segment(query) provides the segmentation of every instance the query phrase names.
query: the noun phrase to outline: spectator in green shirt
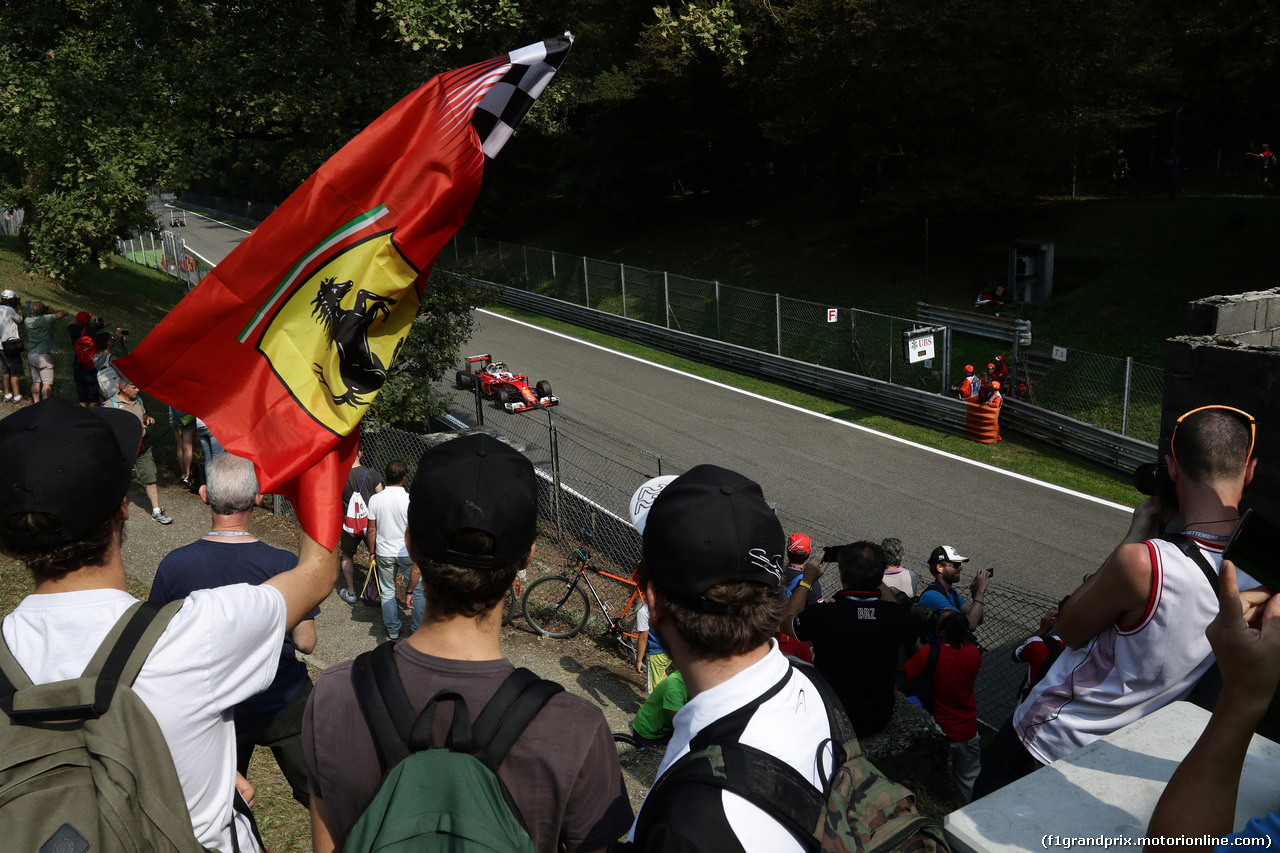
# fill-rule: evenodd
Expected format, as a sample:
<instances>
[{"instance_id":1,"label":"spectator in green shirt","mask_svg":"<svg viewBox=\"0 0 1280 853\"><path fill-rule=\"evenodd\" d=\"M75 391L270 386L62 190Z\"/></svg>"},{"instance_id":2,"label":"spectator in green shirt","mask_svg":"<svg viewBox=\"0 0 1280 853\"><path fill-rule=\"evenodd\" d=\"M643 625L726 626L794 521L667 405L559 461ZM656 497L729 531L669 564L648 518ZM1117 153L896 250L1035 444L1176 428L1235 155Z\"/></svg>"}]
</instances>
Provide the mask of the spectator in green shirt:
<instances>
[{"instance_id":1,"label":"spectator in green shirt","mask_svg":"<svg viewBox=\"0 0 1280 853\"><path fill-rule=\"evenodd\" d=\"M64 310L55 311L40 301L31 305L31 315L24 319L28 335L28 360L31 377L31 402L38 402L51 396L54 373L53 355L56 351L53 327L55 322L68 316L68 312Z\"/></svg>"},{"instance_id":2,"label":"spectator in green shirt","mask_svg":"<svg viewBox=\"0 0 1280 853\"><path fill-rule=\"evenodd\" d=\"M682 674L676 671L656 685L637 713L631 726L637 745L645 747L665 747L674 732L673 716L689 701L688 693Z\"/></svg>"}]
</instances>

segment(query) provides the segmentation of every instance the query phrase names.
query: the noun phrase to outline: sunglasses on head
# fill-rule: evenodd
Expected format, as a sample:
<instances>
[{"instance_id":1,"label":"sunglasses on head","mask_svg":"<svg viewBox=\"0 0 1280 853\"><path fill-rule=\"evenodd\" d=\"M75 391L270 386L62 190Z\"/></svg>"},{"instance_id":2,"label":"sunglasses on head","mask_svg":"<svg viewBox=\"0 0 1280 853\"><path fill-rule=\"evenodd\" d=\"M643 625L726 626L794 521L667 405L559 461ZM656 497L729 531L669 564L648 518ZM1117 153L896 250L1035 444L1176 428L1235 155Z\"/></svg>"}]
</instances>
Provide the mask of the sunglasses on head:
<instances>
[{"instance_id":1,"label":"sunglasses on head","mask_svg":"<svg viewBox=\"0 0 1280 853\"><path fill-rule=\"evenodd\" d=\"M1170 441L1170 452L1176 463L1177 459L1176 450L1176 439L1178 427L1189 417L1197 413L1209 410L1219 410L1227 413L1235 417L1249 429L1250 437L1249 451L1246 455L1246 461L1251 457L1256 441L1256 422L1252 415L1239 409L1223 405L1209 405L1194 409L1183 414L1177 420Z\"/></svg>"}]
</instances>

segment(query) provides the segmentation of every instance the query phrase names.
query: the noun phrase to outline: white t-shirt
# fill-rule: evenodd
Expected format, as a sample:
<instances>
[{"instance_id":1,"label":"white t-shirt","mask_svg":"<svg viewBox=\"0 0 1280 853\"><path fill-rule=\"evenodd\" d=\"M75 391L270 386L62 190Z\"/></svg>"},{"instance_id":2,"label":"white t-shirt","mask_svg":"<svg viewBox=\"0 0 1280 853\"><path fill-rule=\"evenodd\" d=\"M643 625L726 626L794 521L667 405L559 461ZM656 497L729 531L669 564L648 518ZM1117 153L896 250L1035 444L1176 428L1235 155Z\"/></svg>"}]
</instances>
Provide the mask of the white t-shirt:
<instances>
[{"instance_id":1,"label":"white t-shirt","mask_svg":"<svg viewBox=\"0 0 1280 853\"><path fill-rule=\"evenodd\" d=\"M821 791L834 771L834 755L829 743L823 750L821 768L817 759L819 747L831 738L830 721L818 690L798 667L781 691L756 709L738 742L763 750L791 765ZM673 763L688 752L690 741L706 726L744 706L774 687L787 673L790 663L778 648L776 640L771 640L771 649L763 659L724 682L693 697L674 717L675 729L657 773L659 778ZM725 815L743 849L751 853L801 853L805 849L780 822L736 794L721 792ZM627 840L634 840L634 821Z\"/></svg>"},{"instance_id":2,"label":"white t-shirt","mask_svg":"<svg viewBox=\"0 0 1280 853\"><path fill-rule=\"evenodd\" d=\"M17 324L21 319L18 313L11 306L5 305L0 305L0 341L8 340L20 337Z\"/></svg>"},{"instance_id":3,"label":"white t-shirt","mask_svg":"<svg viewBox=\"0 0 1280 853\"><path fill-rule=\"evenodd\" d=\"M236 766L233 706L268 687L275 676L287 616L283 595L273 587L240 584L193 592L162 635L134 682L134 691L153 714L169 746L198 841L205 847L229 851ZM27 596L2 622L3 638L29 678L36 684L78 678L110 629L136 599L120 589L101 589ZM236 815L240 850L257 849L251 832L242 816Z\"/></svg>"},{"instance_id":4,"label":"white t-shirt","mask_svg":"<svg viewBox=\"0 0 1280 853\"><path fill-rule=\"evenodd\" d=\"M403 537L407 528L407 515L410 501L408 493L402 486L386 486L382 491L375 494L368 501L369 519L377 523L376 536L376 557L410 557Z\"/></svg>"}]
</instances>

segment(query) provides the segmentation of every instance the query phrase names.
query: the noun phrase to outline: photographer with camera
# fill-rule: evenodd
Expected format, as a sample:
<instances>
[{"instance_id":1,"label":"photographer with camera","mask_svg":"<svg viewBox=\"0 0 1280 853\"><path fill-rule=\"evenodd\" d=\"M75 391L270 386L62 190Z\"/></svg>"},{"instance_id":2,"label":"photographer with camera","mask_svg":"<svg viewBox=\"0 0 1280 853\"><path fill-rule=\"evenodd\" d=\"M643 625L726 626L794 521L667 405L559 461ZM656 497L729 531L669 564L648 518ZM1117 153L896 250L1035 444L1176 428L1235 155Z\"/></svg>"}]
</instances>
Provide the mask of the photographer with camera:
<instances>
[{"instance_id":1,"label":"photographer with camera","mask_svg":"<svg viewBox=\"0 0 1280 853\"><path fill-rule=\"evenodd\" d=\"M1247 413L1225 406L1207 406L1188 412L1177 420L1163 464L1137 474L1154 495L1136 509L1127 535L1107 560L1070 597L1056 622L1056 633L1068 647L1018 707L986 752L974 796L979 797L1065 756L1175 701L1185 699L1214 661L1204 630L1218 613L1217 576L1224 546L1239 520L1242 492L1253 476L1254 419ZM1162 537L1160 533L1176 511L1182 515L1182 536ZM1258 582L1240 574L1241 589L1256 587Z\"/></svg>"},{"instance_id":2,"label":"photographer with camera","mask_svg":"<svg viewBox=\"0 0 1280 853\"><path fill-rule=\"evenodd\" d=\"M959 583L963 564L970 559L962 556L952 546L943 545L934 549L929 558L928 565L935 579L920 596L919 604L935 611L952 609L964 614L968 622L970 632L975 631L983 621L985 592L992 573L991 569L979 571L970 583L969 589L973 600L968 602L954 589L954 585Z\"/></svg>"}]
</instances>

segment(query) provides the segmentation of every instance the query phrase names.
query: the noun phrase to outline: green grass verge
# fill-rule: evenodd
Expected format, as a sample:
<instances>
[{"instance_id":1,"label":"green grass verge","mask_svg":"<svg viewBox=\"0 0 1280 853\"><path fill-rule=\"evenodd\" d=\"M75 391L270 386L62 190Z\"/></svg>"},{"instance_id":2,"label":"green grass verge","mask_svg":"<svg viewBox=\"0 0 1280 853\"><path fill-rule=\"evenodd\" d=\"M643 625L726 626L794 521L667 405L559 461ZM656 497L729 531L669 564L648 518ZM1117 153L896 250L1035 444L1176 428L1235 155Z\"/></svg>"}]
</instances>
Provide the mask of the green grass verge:
<instances>
[{"instance_id":1,"label":"green grass verge","mask_svg":"<svg viewBox=\"0 0 1280 853\"><path fill-rule=\"evenodd\" d=\"M1145 498L1124 477L1061 452L1042 442L1011 434L1000 444L984 445L922 427L896 421L889 417L821 398L789 387L749 377L652 349L604 334L503 305L490 306L495 312L625 353L777 400L1000 468L1129 506L1135 506Z\"/></svg>"}]
</instances>

